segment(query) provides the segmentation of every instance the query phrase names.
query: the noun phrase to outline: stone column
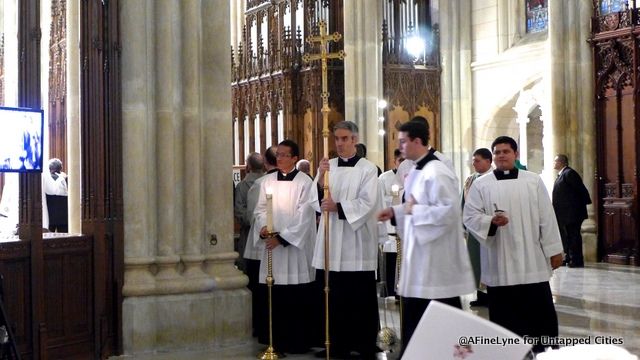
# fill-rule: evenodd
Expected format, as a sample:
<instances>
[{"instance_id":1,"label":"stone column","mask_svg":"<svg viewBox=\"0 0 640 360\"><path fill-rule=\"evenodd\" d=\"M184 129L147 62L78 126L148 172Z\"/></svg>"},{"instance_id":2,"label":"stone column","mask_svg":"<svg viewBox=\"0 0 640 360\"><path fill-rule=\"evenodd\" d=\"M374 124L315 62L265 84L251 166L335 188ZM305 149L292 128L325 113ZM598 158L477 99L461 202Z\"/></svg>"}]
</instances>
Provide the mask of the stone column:
<instances>
[{"instance_id":1,"label":"stone column","mask_svg":"<svg viewBox=\"0 0 640 360\"><path fill-rule=\"evenodd\" d=\"M204 259L203 251L205 239L204 218L205 186L203 134L204 111L201 78L205 60L201 51L202 47L211 45L202 42L202 22L204 21L200 12L201 1L190 0L181 2L183 9L181 25L182 29L182 50L180 55L182 59L182 83L184 108L183 113L184 128L182 173L189 174L184 180L184 196L186 204L184 214L184 242L182 256L182 260L185 266L184 274L186 285L190 291L201 291L214 289L214 281L202 271L202 267ZM227 121L230 125L232 120L230 115ZM227 135L232 133L231 127ZM227 84L230 89L230 80Z\"/></svg>"},{"instance_id":2,"label":"stone column","mask_svg":"<svg viewBox=\"0 0 640 360\"><path fill-rule=\"evenodd\" d=\"M155 70L156 82L151 83L156 87L156 103L155 116L157 145L155 149L156 155L155 166L158 170L157 187L157 222L158 227L157 240L157 254L156 263L158 270L156 277L158 292L164 294L181 293L186 284L178 270L180 258L178 255L184 233L183 217L184 209L183 177L185 164L180 157L183 150L182 134L183 130L182 111L183 107L182 74L181 70L183 57L181 46L182 39L180 22L181 12L181 4L174 0L158 0L153 14L156 39L153 53L158 65Z\"/></svg>"},{"instance_id":3,"label":"stone column","mask_svg":"<svg viewBox=\"0 0 640 360\"><path fill-rule=\"evenodd\" d=\"M120 14L121 33L127 35L122 42L122 91L123 155L123 191L125 219L124 223L125 239L124 243L125 257L125 282L123 288L123 296L132 296L149 295L155 293L155 280L149 266L154 262L156 232L156 181L157 177L155 158L156 140L155 136L156 130L154 118L155 100L155 89L151 80L155 71L155 56L146 56L153 53L155 38L155 23L152 15L155 9L155 1L147 1L143 4L125 1L120 4L121 8Z\"/></svg>"},{"instance_id":4,"label":"stone column","mask_svg":"<svg viewBox=\"0 0 640 360\"><path fill-rule=\"evenodd\" d=\"M79 2L72 1L66 3L66 20L67 26L66 30L67 58L66 84L67 88L66 104L67 118L67 163L65 166L70 180L68 184L68 207L69 233L81 233L81 191L80 182L82 178L80 168L81 161L80 156L81 152L80 135L80 81L79 22Z\"/></svg>"},{"instance_id":5,"label":"stone column","mask_svg":"<svg viewBox=\"0 0 640 360\"><path fill-rule=\"evenodd\" d=\"M595 149L596 139L596 125L593 107L595 83L593 76L583 76L593 71L594 67L592 50L590 46L584 39L588 38L591 32L590 23L593 12L592 0L578 0L578 12L575 23L579 31L577 52L579 61L576 65L577 78L580 84L576 89L578 91L579 107L577 113L580 120L580 144L593 144L595 145L576 149L578 153L582 155L581 161L575 163L582 168L581 174L585 185L589 192L593 203L596 194L595 169L597 158ZM588 205L588 218L582 224L584 258L587 262L597 262L597 235L596 210L593 205Z\"/></svg>"},{"instance_id":6,"label":"stone column","mask_svg":"<svg viewBox=\"0 0 640 360\"><path fill-rule=\"evenodd\" d=\"M441 131L442 147L441 151L451 158L456 168L459 179L464 179L468 174L468 160L474 149L471 103L472 91L471 61L472 57L471 44L471 5L469 1L464 0L440 1L440 42L442 71L441 76Z\"/></svg>"},{"instance_id":7,"label":"stone column","mask_svg":"<svg viewBox=\"0 0 640 360\"><path fill-rule=\"evenodd\" d=\"M219 2L204 1L201 8L201 17L208 20L201 22L201 50L202 58L200 78L202 102L202 147L204 198L204 203L205 255L205 272L215 280L217 289L240 289L248 284L248 278L234 267L234 261L238 254L233 251L233 219L232 136L232 131L230 58L226 40L229 35L230 22L228 16L219 16L229 6L228 2ZM246 294L247 290L243 289L237 296ZM213 21L208 19L218 19Z\"/></svg>"},{"instance_id":8,"label":"stone column","mask_svg":"<svg viewBox=\"0 0 640 360\"><path fill-rule=\"evenodd\" d=\"M147 0L142 7L139 2L123 2L120 12L123 38L123 110L125 167L125 262L126 266L123 311L124 353L131 354L155 351L170 351L246 343L250 337L250 294L246 288L247 278L234 268L232 201L232 149L229 26L229 2L190 0ZM216 234L217 244L209 247L209 234ZM155 287L147 288L141 286L149 277ZM203 269L203 261L207 259L206 275ZM152 256L155 249L159 256L156 260ZM207 255L202 254L206 243Z\"/></svg>"},{"instance_id":9,"label":"stone column","mask_svg":"<svg viewBox=\"0 0 640 360\"><path fill-rule=\"evenodd\" d=\"M594 196L595 146L591 146L586 152L582 144L595 144L595 119L593 111L594 89L592 52L586 40L590 37L590 24L592 12L592 2L588 0L569 0L558 2L549 2L549 34L551 74L549 88L553 131L555 135L552 148L545 148L545 169L551 169L554 156L558 153L568 154L570 164L581 174L590 194ZM597 244L596 225L593 220L594 209L589 205L589 219L583 223L585 261L595 261Z\"/></svg>"},{"instance_id":10,"label":"stone column","mask_svg":"<svg viewBox=\"0 0 640 360\"><path fill-rule=\"evenodd\" d=\"M381 49L382 1L371 2L367 0L350 0L344 2L344 48L347 56L344 60L345 92L345 120L353 121L358 125L360 133L360 142L365 144L367 148L367 159L375 163L380 167L384 167L384 144L383 137L379 135L379 131L382 127L378 120L381 113L378 108L378 100L383 99L382 58Z\"/></svg>"}]
</instances>

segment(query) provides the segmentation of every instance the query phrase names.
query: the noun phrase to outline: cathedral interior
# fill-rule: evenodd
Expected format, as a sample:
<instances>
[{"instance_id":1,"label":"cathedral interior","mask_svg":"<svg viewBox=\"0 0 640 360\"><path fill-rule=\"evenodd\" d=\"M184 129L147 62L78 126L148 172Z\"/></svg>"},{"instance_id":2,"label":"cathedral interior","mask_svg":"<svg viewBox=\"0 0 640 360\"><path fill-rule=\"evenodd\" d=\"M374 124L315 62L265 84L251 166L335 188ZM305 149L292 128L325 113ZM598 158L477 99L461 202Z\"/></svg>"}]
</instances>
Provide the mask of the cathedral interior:
<instances>
[{"instance_id":1,"label":"cathedral interior","mask_svg":"<svg viewBox=\"0 0 640 360\"><path fill-rule=\"evenodd\" d=\"M519 162L541 177L550 193L555 180L554 157L565 153L593 199L581 228L585 268L559 268L550 279L562 337L622 339L621 347L640 355L640 323L640 211L639 192L640 108L640 0L159 0L0 0L0 109L23 108L41 111L40 165L46 173L49 159L59 158L68 177L68 231L51 232L42 172L2 167L0 178L0 267L4 329L10 329L13 351L26 359L250 359L263 349L251 335L251 297L246 276L236 266L233 188L245 175L245 158L289 138L299 144L301 157L309 160L313 176L323 155L323 98L327 105L329 127L345 119L357 123L369 159L384 171L392 169L399 127L415 116L425 117L431 130L430 144L452 160L458 180L474 172L470 160L474 149L490 146L495 137L508 134L519 142ZM394 302L379 298L381 318L389 312L389 326L398 331L398 310ZM463 298L464 310L487 319L487 311L469 306L472 295ZM309 40L320 35L320 23L333 38L326 46ZM336 55L326 60L326 72L313 56L323 52ZM397 352L386 352L378 358L397 359ZM330 140L327 151L332 158L337 152ZM0 132L10 132L0 118ZM0 155L9 147L3 139ZM290 358L313 358L313 353Z\"/></svg>"}]
</instances>

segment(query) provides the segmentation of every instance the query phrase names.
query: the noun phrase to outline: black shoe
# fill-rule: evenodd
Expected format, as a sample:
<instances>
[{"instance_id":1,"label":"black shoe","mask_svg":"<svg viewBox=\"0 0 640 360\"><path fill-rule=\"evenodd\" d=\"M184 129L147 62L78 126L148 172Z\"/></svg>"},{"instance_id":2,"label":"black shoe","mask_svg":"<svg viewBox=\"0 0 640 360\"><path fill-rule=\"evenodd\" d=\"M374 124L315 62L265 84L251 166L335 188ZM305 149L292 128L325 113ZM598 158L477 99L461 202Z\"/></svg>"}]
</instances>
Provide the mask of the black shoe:
<instances>
[{"instance_id":1,"label":"black shoe","mask_svg":"<svg viewBox=\"0 0 640 360\"><path fill-rule=\"evenodd\" d=\"M570 268L584 268L584 263L569 263L568 266Z\"/></svg>"}]
</instances>

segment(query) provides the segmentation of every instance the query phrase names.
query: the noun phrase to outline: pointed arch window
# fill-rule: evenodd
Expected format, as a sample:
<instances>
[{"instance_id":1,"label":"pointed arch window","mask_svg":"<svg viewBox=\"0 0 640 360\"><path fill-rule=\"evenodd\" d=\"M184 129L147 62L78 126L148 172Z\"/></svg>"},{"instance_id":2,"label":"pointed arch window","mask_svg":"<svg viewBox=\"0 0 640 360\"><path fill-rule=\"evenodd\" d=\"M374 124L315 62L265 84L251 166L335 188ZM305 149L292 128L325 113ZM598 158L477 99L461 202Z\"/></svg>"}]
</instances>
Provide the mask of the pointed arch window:
<instances>
[{"instance_id":1,"label":"pointed arch window","mask_svg":"<svg viewBox=\"0 0 640 360\"><path fill-rule=\"evenodd\" d=\"M526 33L535 33L545 31L548 29L548 0L525 0L526 18Z\"/></svg>"}]
</instances>

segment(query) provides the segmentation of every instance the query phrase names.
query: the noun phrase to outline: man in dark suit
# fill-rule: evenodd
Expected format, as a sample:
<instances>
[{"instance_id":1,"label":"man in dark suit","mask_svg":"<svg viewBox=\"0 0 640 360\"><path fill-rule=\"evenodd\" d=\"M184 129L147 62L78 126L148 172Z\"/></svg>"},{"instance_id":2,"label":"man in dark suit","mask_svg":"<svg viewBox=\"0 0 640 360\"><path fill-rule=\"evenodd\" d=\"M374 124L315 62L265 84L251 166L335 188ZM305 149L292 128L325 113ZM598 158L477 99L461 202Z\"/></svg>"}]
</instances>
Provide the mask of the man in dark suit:
<instances>
[{"instance_id":1,"label":"man in dark suit","mask_svg":"<svg viewBox=\"0 0 640 360\"><path fill-rule=\"evenodd\" d=\"M573 267L584 267L583 253L582 248L582 239L580 230L583 220L587 218L587 212L586 205L591 204L591 200L588 192L579 174L573 169L568 166L568 157L563 154L558 154L554 160L554 169L559 171L558 176L554 184L552 201L561 234L565 257L563 264Z\"/></svg>"}]
</instances>

